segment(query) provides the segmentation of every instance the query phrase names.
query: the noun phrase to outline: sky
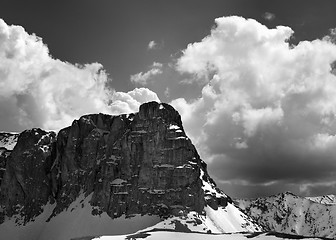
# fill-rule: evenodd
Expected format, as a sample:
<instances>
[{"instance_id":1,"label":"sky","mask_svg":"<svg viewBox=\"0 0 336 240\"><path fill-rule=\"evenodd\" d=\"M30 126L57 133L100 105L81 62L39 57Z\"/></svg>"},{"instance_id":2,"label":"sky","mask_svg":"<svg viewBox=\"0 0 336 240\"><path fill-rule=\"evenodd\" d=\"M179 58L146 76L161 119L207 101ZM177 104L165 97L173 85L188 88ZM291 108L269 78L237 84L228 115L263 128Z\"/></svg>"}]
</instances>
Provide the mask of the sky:
<instances>
[{"instance_id":1,"label":"sky","mask_svg":"<svg viewBox=\"0 0 336 240\"><path fill-rule=\"evenodd\" d=\"M136 112L140 104L149 101L158 101L170 103L180 112L186 132L197 148L203 160L207 162L209 172L222 190L233 197L259 197L289 191L302 196L312 196L336 193L336 63L336 2L332 0L182 0L143 0L139 1L121 0L22 1L14 0L2 0L0 11L0 129L4 131L21 131L28 128L37 127L56 130L70 125L73 120L84 114L102 112L112 114Z\"/></svg>"}]
</instances>

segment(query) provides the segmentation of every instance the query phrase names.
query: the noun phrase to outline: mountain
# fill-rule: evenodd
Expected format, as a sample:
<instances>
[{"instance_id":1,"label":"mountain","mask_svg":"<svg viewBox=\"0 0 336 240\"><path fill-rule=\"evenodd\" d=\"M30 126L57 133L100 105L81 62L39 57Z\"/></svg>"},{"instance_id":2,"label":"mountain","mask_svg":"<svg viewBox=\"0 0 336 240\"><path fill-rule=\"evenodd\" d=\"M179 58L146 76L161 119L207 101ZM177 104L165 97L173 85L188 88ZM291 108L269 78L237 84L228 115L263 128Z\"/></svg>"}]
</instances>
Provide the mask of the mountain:
<instances>
[{"instance_id":1,"label":"mountain","mask_svg":"<svg viewBox=\"0 0 336 240\"><path fill-rule=\"evenodd\" d=\"M205 162L201 160L193 144L186 135L178 112L168 104L151 102L140 106L139 113L115 116L100 114L85 115L73 121L72 125L55 133L36 128L17 134L2 133L1 163L2 171L0 190L0 236L5 239L46 240L61 240L86 236L129 234L145 228L152 227L188 232L193 231L205 233L249 232L260 231L260 227L234 205L232 199L217 188L215 183L208 174Z\"/></svg>"},{"instance_id":2,"label":"mountain","mask_svg":"<svg viewBox=\"0 0 336 240\"><path fill-rule=\"evenodd\" d=\"M308 199L315 202L323 204L336 204L336 196L334 195L322 195L324 196L310 197L305 197Z\"/></svg>"},{"instance_id":3,"label":"mountain","mask_svg":"<svg viewBox=\"0 0 336 240\"><path fill-rule=\"evenodd\" d=\"M2 132L0 130L0 149L5 149L9 151L13 150L14 146L16 145L19 134L18 133L14 133Z\"/></svg>"},{"instance_id":4,"label":"mountain","mask_svg":"<svg viewBox=\"0 0 336 240\"><path fill-rule=\"evenodd\" d=\"M275 231L277 232L319 237L336 238L336 205L330 204L321 204L325 202L329 203L332 202L334 198L330 197L320 197L306 198L297 196L289 192L278 194L278 195L250 200L239 199L235 200L235 204L245 213L253 219L267 231Z\"/></svg>"},{"instance_id":5,"label":"mountain","mask_svg":"<svg viewBox=\"0 0 336 240\"><path fill-rule=\"evenodd\" d=\"M192 232L193 233L170 231L154 230L152 231L138 232L133 234L116 236L103 236L95 238L93 237L89 237L78 239L73 240L134 240L139 239L144 240L142 239L151 240L169 240L173 239L194 240L219 240L217 239L224 240L249 240L253 239L260 240L264 240L301 239L324 239L321 238L306 237L288 234L284 234L272 232L264 233L241 233L219 234L204 234Z\"/></svg>"},{"instance_id":6,"label":"mountain","mask_svg":"<svg viewBox=\"0 0 336 240\"><path fill-rule=\"evenodd\" d=\"M19 135L18 133L14 133L0 132L0 185L5 173L6 167L6 159L8 158L17 142L18 137Z\"/></svg>"}]
</instances>

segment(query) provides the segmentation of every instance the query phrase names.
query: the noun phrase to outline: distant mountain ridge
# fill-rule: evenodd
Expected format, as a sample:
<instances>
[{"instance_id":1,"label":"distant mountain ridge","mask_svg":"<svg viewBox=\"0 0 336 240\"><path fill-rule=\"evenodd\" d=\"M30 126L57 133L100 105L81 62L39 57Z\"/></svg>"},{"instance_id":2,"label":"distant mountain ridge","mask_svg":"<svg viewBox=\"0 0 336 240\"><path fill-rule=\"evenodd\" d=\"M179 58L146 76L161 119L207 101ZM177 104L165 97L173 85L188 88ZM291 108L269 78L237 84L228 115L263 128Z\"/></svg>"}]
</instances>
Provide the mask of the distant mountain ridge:
<instances>
[{"instance_id":1,"label":"distant mountain ridge","mask_svg":"<svg viewBox=\"0 0 336 240\"><path fill-rule=\"evenodd\" d=\"M336 204L336 196L331 194L330 195L326 195L313 197L305 197L308 199L315 202L323 204Z\"/></svg>"},{"instance_id":2,"label":"distant mountain ridge","mask_svg":"<svg viewBox=\"0 0 336 240\"><path fill-rule=\"evenodd\" d=\"M181 229L209 233L260 231L260 227L233 205L231 198L223 193L216 185L207 172L206 165L200 158L194 146L184 132L180 116L174 108L167 104L152 102L140 105L139 113L112 116L103 114L85 115L57 133L35 128L25 131L17 135L2 133L3 143L0 161L3 170L0 186L0 236L9 239L42 240L46 239L61 240L90 235L121 234L159 224L164 229Z\"/></svg>"},{"instance_id":3,"label":"distant mountain ridge","mask_svg":"<svg viewBox=\"0 0 336 240\"><path fill-rule=\"evenodd\" d=\"M260 225L263 227L264 231L270 231L307 236L323 237L332 238L336 238L336 212L335 197L334 195L330 195L318 197L300 197L289 192L276 195L249 200L247 199L238 199L234 200L235 204L246 214L256 221Z\"/></svg>"}]
</instances>

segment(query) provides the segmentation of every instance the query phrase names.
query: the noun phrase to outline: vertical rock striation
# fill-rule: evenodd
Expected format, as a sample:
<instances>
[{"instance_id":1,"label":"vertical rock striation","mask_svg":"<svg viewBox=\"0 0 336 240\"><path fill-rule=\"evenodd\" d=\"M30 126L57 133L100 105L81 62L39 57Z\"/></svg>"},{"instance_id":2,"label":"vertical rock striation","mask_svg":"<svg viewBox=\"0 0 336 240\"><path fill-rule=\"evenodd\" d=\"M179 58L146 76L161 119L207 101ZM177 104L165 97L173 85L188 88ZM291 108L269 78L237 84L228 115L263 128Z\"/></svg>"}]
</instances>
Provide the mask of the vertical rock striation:
<instances>
[{"instance_id":1,"label":"vertical rock striation","mask_svg":"<svg viewBox=\"0 0 336 240\"><path fill-rule=\"evenodd\" d=\"M30 130L26 130L20 134L16 145L10 155L6 157L6 167L1 184L0 191L0 221L3 222L6 216L10 217L16 214L20 214L24 223L39 215L43 210L43 206L50 200L51 184L50 180L51 172L51 167L53 159L53 144L56 139L56 135L52 132L48 133L40 129L34 129Z\"/></svg>"},{"instance_id":2,"label":"vertical rock striation","mask_svg":"<svg viewBox=\"0 0 336 240\"><path fill-rule=\"evenodd\" d=\"M140 106L139 113L116 116L97 114L82 116L79 120L75 120L70 127L62 129L58 134L37 129L28 130L20 134L18 141L11 154L6 157L6 165L0 189L0 223L7 218L17 214L21 215L24 223L33 219L41 213L43 206L49 202L56 204L50 219L65 209L81 194L92 195L90 204L94 207L92 213L97 214L105 212L112 218L116 218L122 215L131 216L135 214L153 214L161 216L178 215L184 212L195 211L201 213L207 203L214 208L232 201L230 198L204 189L204 181L214 187L213 182L206 172L206 165L200 158L195 148L184 132L180 116L169 104L150 102Z\"/></svg>"}]
</instances>

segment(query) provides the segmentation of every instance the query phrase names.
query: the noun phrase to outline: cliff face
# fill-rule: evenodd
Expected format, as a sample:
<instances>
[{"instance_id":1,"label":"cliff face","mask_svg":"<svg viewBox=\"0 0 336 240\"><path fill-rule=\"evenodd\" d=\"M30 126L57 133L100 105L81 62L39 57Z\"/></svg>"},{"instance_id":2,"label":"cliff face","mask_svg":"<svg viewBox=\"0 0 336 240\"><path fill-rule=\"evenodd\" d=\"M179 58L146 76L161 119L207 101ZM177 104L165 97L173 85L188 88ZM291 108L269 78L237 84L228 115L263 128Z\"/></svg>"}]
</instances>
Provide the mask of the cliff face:
<instances>
[{"instance_id":1,"label":"cliff face","mask_svg":"<svg viewBox=\"0 0 336 240\"><path fill-rule=\"evenodd\" d=\"M200 172L201 161L192 143L185 135L179 114L168 104L149 103L141 106L139 113L130 115L112 116L100 114L84 116L73 122L72 126L61 131L58 136L56 147L57 156L52 168L53 184L53 193L59 201L56 211L63 208L63 203L71 202L77 197L80 191L87 193L93 192L91 204L98 207L98 211L105 211L112 217L118 217L123 214L130 215L140 213L164 214L173 213L175 208L202 211L204 204L204 199L199 176Z\"/></svg>"},{"instance_id":2,"label":"cliff face","mask_svg":"<svg viewBox=\"0 0 336 240\"><path fill-rule=\"evenodd\" d=\"M0 189L0 224L8 217L19 214L25 223L33 219L41 213L44 205L49 202L56 204L50 219L65 209L81 194L92 195L90 204L94 206L92 214L100 214L105 211L112 219L122 215L131 216L135 214L153 214L161 216L177 215L192 211L202 213L206 202L215 209L220 205L224 206L232 200L224 195L218 195L219 191L207 173L205 164L200 158L195 148L185 134L181 121L180 115L170 105L151 102L142 105L138 113L127 115L113 116L101 114L87 115L75 120L71 126L61 130L58 134L37 129L28 130L20 134L16 145L12 152L6 155L6 165ZM204 180L216 190L211 191L202 189Z\"/></svg>"},{"instance_id":3,"label":"cliff face","mask_svg":"<svg viewBox=\"0 0 336 240\"><path fill-rule=\"evenodd\" d=\"M20 134L14 133L0 132L0 186L6 169L7 158L8 159L13 149L17 142L18 136Z\"/></svg>"},{"instance_id":4,"label":"cliff face","mask_svg":"<svg viewBox=\"0 0 336 240\"><path fill-rule=\"evenodd\" d=\"M5 158L6 164L5 170L1 184L0 193L0 204L1 209L0 222L4 222L5 216L12 216L16 214L21 214L27 221L42 213L42 206L46 204L49 200L51 186L50 177L52 161L52 151L55 140L55 133L48 133L40 129L33 129L22 132L19 136L17 144L11 153Z\"/></svg>"}]
</instances>

